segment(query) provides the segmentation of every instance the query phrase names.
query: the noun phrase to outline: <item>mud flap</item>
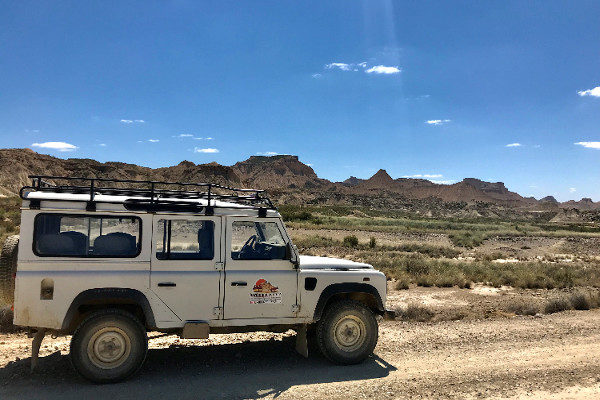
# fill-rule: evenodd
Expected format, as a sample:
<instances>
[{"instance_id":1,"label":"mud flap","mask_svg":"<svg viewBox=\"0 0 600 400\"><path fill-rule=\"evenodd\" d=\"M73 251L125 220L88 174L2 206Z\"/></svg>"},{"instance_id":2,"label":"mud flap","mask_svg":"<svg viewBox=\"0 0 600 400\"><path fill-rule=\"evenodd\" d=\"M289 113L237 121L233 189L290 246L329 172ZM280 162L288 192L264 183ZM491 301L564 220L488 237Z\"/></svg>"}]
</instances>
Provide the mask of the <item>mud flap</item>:
<instances>
[{"instance_id":1,"label":"mud flap","mask_svg":"<svg viewBox=\"0 0 600 400\"><path fill-rule=\"evenodd\" d=\"M308 354L307 331L307 324L302 324L297 330L295 350L301 355L306 358L308 358Z\"/></svg>"},{"instance_id":2,"label":"mud flap","mask_svg":"<svg viewBox=\"0 0 600 400\"><path fill-rule=\"evenodd\" d=\"M37 366L39 351L41 344L46 333L46 329L39 329L35 334L35 335L32 342L32 348L31 367L31 371L32 373Z\"/></svg>"}]
</instances>

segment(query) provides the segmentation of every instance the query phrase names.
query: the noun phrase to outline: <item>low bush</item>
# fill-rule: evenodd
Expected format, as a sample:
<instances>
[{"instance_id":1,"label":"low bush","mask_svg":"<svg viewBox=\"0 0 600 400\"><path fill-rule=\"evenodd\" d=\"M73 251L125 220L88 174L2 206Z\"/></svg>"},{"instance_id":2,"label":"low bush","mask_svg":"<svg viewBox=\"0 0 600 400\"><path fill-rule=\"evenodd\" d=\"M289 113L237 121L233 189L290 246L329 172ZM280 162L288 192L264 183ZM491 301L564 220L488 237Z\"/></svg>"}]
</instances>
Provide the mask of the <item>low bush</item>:
<instances>
[{"instance_id":1,"label":"low bush","mask_svg":"<svg viewBox=\"0 0 600 400\"><path fill-rule=\"evenodd\" d=\"M358 247L359 242L357 237L353 235L348 235L350 236L345 236L343 239L343 246L348 247L354 248Z\"/></svg>"},{"instance_id":2,"label":"low bush","mask_svg":"<svg viewBox=\"0 0 600 400\"><path fill-rule=\"evenodd\" d=\"M397 310L397 314L400 319L407 321L426 322L431 320L435 315L433 311L426 307L422 305L411 303L405 309L401 309Z\"/></svg>"},{"instance_id":3,"label":"low bush","mask_svg":"<svg viewBox=\"0 0 600 400\"><path fill-rule=\"evenodd\" d=\"M396 277L395 288L397 290L407 290L409 289L410 281L410 277L404 274L400 275L401 276Z\"/></svg>"},{"instance_id":4,"label":"low bush","mask_svg":"<svg viewBox=\"0 0 600 400\"><path fill-rule=\"evenodd\" d=\"M585 293L581 292L576 292L571 295L569 300L572 307L576 310L588 310L592 308L592 306L589 295Z\"/></svg>"},{"instance_id":5,"label":"low bush","mask_svg":"<svg viewBox=\"0 0 600 400\"><path fill-rule=\"evenodd\" d=\"M478 246L482 244L485 239L487 239L487 235L484 233L478 232L462 231L457 232L449 234L449 238L452 243L457 246L468 248L473 248Z\"/></svg>"},{"instance_id":6,"label":"low bush","mask_svg":"<svg viewBox=\"0 0 600 400\"><path fill-rule=\"evenodd\" d=\"M521 301L517 301L507 306L507 311L513 313L517 315L527 315L531 316L536 315L539 311L539 307L535 304L531 302Z\"/></svg>"},{"instance_id":7,"label":"low bush","mask_svg":"<svg viewBox=\"0 0 600 400\"><path fill-rule=\"evenodd\" d=\"M571 304L568 299L563 297L559 297L551 300L547 303L544 310L546 314L550 314L558 312L566 311L572 309Z\"/></svg>"}]
</instances>

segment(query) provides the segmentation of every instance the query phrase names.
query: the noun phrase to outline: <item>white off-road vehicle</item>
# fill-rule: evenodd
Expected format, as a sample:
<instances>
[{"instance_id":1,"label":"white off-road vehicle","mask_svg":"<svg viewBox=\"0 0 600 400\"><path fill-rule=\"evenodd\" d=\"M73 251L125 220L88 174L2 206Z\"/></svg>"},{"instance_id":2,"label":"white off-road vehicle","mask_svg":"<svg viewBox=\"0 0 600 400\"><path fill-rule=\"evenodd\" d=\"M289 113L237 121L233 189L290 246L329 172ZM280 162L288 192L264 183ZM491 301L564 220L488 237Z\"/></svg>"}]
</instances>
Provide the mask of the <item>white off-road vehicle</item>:
<instances>
[{"instance_id":1,"label":"white off-road vehicle","mask_svg":"<svg viewBox=\"0 0 600 400\"><path fill-rule=\"evenodd\" d=\"M378 338L377 315L389 315L384 307L386 299L386 277L370 265L332 258L299 256L288 235L279 213L263 191L231 188L218 185L43 176L31 176L33 183L21 189L22 203L20 237L9 237L3 249L0 270L0 289L5 301L14 304L14 324L29 329L33 336L32 368L36 362L41 341L46 333L72 335L70 351L73 367L84 377L96 382L112 382L125 379L140 369L147 354L147 331L156 331L179 335L183 338L207 339L211 333L297 330L296 349L308 357L307 337L313 335L323 355L337 364L359 363L372 353Z\"/></svg>"}]
</instances>

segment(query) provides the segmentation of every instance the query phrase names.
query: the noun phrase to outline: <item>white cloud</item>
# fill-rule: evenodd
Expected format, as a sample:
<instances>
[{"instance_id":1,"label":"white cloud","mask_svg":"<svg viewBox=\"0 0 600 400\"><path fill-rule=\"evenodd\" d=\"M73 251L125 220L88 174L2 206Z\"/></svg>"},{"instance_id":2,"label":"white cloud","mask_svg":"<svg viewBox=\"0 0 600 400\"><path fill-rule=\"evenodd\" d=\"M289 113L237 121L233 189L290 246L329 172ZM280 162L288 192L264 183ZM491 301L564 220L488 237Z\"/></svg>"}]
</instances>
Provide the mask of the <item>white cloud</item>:
<instances>
[{"instance_id":1,"label":"white cloud","mask_svg":"<svg viewBox=\"0 0 600 400\"><path fill-rule=\"evenodd\" d=\"M131 124L135 121L132 120L126 119L121 119L120 122L123 123L127 124Z\"/></svg>"},{"instance_id":2,"label":"white cloud","mask_svg":"<svg viewBox=\"0 0 600 400\"><path fill-rule=\"evenodd\" d=\"M219 150L215 148L201 148L195 147L194 149L194 153L219 153Z\"/></svg>"},{"instance_id":3,"label":"white cloud","mask_svg":"<svg viewBox=\"0 0 600 400\"><path fill-rule=\"evenodd\" d=\"M173 137L182 138L193 137L193 135L191 134L180 134L176 136Z\"/></svg>"},{"instance_id":4,"label":"white cloud","mask_svg":"<svg viewBox=\"0 0 600 400\"><path fill-rule=\"evenodd\" d=\"M213 137L206 137L205 140L213 140Z\"/></svg>"},{"instance_id":5,"label":"white cloud","mask_svg":"<svg viewBox=\"0 0 600 400\"><path fill-rule=\"evenodd\" d=\"M343 71L350 71L351 69L351 65L346 63L342 63L334 62L335 63L330 63L325 65L325 68L328 69L335 69L335 68L339 69Z\"/></svg>"},{"instance_id":6,"label":"white cloud","mask_svg":"<svg viewBox=\"0 0 600 400\"><path fill-rule=\"evenodd\" d=\"M600 97L600 86L594 87L596 88L580 91L578 91L578 95L581 96L585 96Z\"/></svg>"},{"instance_id":7,"label":"white cloud","mask_svg":"<svg viewBox=\"0 0 600 400\"><path fill-rule=\"evenodd\" d=\"M366 68L367 64L366 62L360 62L362 63L358 63L357 66L364 68Z\"/></svg>"},{"instance_id":8,"label":"white cloud","mask_svg":"<svg viewBox=\"0 0 600 400\"><path fill-rule=\"evenodd\" d=\"M585 147L585 148L600 149L600 142L576 142L575 145L579 145Z\"/></svg>"},{"instance_id":9,"label":"white cloud","mask_svg":"<svg viewBox=\"0 0 600 400\"><path fill-rule=\"evenodd\" d=\"M402 71L396 66L391 66L377 65L379 66L374 66L370 68L365 71L366 73L385 74L394 74L399 73Z\"/></svg>"},{"instance_id":10,"label":"white cloud","mask_svg":"<svg viewBox=\"0 0 600 400\"><path fill-rule=\"evenodd\" d=\"M268 156L274 156L279 154L280 153L269 151L267 152L260 152L256 153L257 155Z\"/></svg>"},{"instance_id":11,"label":"white cloud","mask_svg":"<svg viewBox=\"0 0 600 400\"><path fill-rule=\"evenodd\" d=\"M67 152L76 150L79 147L65 142L44 142L42 143L34 143L33 142L32 147L44 148L47 149L56 150L62 152Z\"/></svg>"},{"instance_id":12,"label":"white cloud","mask_svg":"<svg viewBox=\"0 0 600 400\"><path fill-rule=\"evenodd\" d=\"M456 182L455 180L431 180L432 183L439 184L448 185L452 184Z\"/></svg>"},{"instance_id":13,"label":"white cloud","mask_svg":"<svg viewBox=\"0 0 600 400\"><path fill-rule=\"evenodd\" d=\"M108 145L104 143L100 143L99 146L101 147L105 147Z\"/></svg>"},{"instance_id":14,"label":"white cloud","mask_svg":"<svg viewBox=\"0 0 600 400\"><path fill-rule=\"evenodd\" d=\"M135 120L134 121L134 122L139 123L145 123L146 121L141 119L137 119Z\"/></svg>"},{"instance_id":15,"label":"white cloud","mask_svg":"<svg viewBox=\"0 0 600 400\"><path fill-rule=\"evenodd\" d=\"M318 79L322 77L322 74L318 73L315 73L311 75L313 78Z\"/></svg>"},{"instance_id":16,"label":"white cloud","mask_svg":"<svg viewBox=\"0 0 600 400\"><path fill-rule=\"evenodd\" d=\"M29 133L30 132L34 133L38 133L41 131L38 129L25 129L25 132Z\"/></svg>"},{"instance_id":17,"label":"white cloud","mask_svg":"<svg viewBox=\"0 0 600 400\"><path fill-rule=\"evenodd\" d=\"M406 175L402 177L404 178L441 178L444 176L441 174L415 174L413 175Z\"/></svg>"},{"instance_id":18,"label":"white cloud","mask_svg":"<svg viewBox=\"0 0 600 400\"><path fill-rule=\"evenodd\" d=\"M427 120L426 123L430 125L442 125L452 121L450 119L446 119L440 120L442 119L438 119L436 120Z\"/></svg>"},{"instance_id":19,"label":"white cloud","mask_svg":"<svg viewBox=\"0 0 600 400\"><path fill-rule=\"evenodd\" d=\"M155 143L159 142L159 139L148 139L148 142Z\"/></svg>"},{"instance_id":20,"label":"white cloud","mask_svg":"<svg viewBox=\"0 0 600 400\"><path fill-rule=\"evenodd\" d=\"M140 119L131 120L129 119L121 119L120 122L126 124L140 123L144 123L147 121Z\"/></svg>"},{"instance_id":21,"label":"white cloud","mask_svg":"<svg viewBox=\"0 0 600 400\"><path fill-rule=\"evenodd\" d=\"M576 188L572 187L570 189L569 187L569 192L572 193L576 192Z\"/></svg>"},{"instance_id":22,"label":"white cloud","mask_svg":"<svg viewBox=\"0 0 600 400\"><path fill-rule=\"evenodd\" d=\"M506 145L505 147L520 147L523 145L517 142L515 143L511 143Z\"/></svg>"},{"instance_id":23,"label":"white cloud","mask_svg":"<svg viewBox=\"0 0 600 400\"><path fill-rule=\"evenodd\" d=\"M306 163L305 165L311 167L314 165L310 163Z\"/></svg>"}]
</instances>

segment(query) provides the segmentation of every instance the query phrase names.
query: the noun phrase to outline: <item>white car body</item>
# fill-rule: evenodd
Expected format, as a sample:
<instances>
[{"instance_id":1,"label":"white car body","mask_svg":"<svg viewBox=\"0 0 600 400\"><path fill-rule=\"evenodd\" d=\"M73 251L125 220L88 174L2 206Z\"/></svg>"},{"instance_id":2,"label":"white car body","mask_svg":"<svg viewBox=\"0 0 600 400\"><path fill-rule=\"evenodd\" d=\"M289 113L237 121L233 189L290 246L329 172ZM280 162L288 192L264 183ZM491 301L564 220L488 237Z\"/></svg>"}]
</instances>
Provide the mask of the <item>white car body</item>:
<instances>
[{"instance_id":1,"label":"white car body","mask_svg":"<svg viewBox=\"0 0 600 400\"><path fill-rule=\"evenodd\" d=\"M199 205L214 207L214 213L144 211L127 208L125 202L137 198L130 196L95 195L94 210L89 210L89 194L58 193L31 191L22 193L21 226L14 300L14 325L37 329L43 328L61 333L71 333L85 311L93 307L123 305L141 310L148 330L169 331L182 329L186 323L200 321L209 325L211 333L237 327L255 330L276 326L294 326L316 322L327 302L340 296L362 301L378 314L383 315L386 298L386 277L369 265L331 258L299 256L288 235L280 215L274 208L262 212L253 207L213 200L188 200ZM74 218L78 216L99 217L140 218L139 254L131 257L103 257L43 256L35 252L35 220L41 214L59 214ZM181 260L159 259L156 252L161 236L160 229L167 221L212 221L214 225L214 253L211 260ZM274 222L281 233L289 254L287 259L261 260L232 259L232 226L237 221ZM257 293L253 287L265 279L273 292ZM99 229L102 235L102 218Z\"/></svg>"}]
</instances>

